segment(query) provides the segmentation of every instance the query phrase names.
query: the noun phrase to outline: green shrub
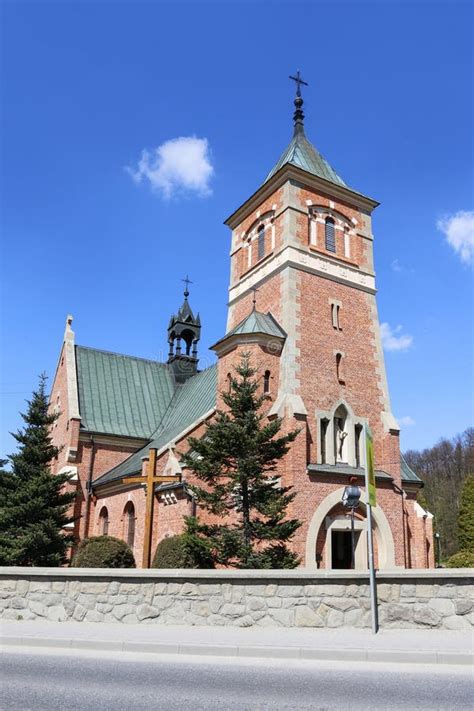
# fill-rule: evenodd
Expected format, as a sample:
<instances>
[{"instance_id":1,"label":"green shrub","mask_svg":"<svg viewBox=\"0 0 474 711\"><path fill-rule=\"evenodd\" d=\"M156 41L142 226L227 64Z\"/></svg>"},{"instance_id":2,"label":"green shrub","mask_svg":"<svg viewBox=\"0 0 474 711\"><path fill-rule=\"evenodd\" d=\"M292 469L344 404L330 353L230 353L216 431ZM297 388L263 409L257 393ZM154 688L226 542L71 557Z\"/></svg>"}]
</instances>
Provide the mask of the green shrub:
<instances>
[{"instance_id":1,"label":"green shrub","mask_svg":"<svg viewBox=\"0 0 474 711\"><path fill-rule=\"evenodd\" d=\"M158 544L153 561L152 568L192 568L197 567L194 563L193 558L186 543L186 539L184 535L176 535L171 537L165 538Z\"/></svg>"},{"instance_id":2,"label":"green shrub","mask_svg":"<svg viewBox=\"0 0 474 711\"><path fill-rule=\"evenodd\" d=\"M91 568L135 568L136 566L132 550L129 547L124 541L114 537L108 536L97 536L84 539L80 544L72 561L72 567Z\"/></svg>"},{"instance_id":3,"label":"green shrub","mask_svg":"<svg viewBox=\"0 0 474 711\"><path fill-rule=\"evenodd\" d=\"M462 550L450 557L445 563L446 567L453 568L474 568L474 550Z\"/></svg>"}]
</instances>

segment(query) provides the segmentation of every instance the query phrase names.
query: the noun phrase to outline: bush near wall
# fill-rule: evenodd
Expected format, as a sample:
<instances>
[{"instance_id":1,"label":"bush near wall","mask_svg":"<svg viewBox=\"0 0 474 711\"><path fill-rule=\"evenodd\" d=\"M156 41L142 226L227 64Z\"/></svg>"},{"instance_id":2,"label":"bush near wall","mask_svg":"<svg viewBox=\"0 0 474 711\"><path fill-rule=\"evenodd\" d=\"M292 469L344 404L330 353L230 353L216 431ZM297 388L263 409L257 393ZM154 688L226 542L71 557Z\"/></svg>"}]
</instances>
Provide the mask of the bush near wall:
<instances>
[{"instance_id":1,"label":"bush near wall","mask_svg":"<svg viewBox=\"0 0 474 711\"><path fill-rule=\"evenodd\" d=\"M449 558L445 563L446 567L453 568L474 568L474 550L464 550L460 551Z\"/></svg>"},{"instance_id":2,"label":"bush near wall","mask_svg":"<svg viewBox=\"0 0 474 711\"><path fill-rule=\"evenodd\" d=\"M135 568L136 566L132 550L124 541L114 537L108 536L97 536L84 539L80 544L72 562L72 567L89 568Z\"/></svg>"},{"instance_id":3,"label":"bush near wall","mask_svg":"<svg viewBox=\"0 0 474 711\"><path fill-rule=\"evenodd\" d=\"M184 535L176 535L163 539L157 546L152 565L153 568L197 568L190 552Z\"/></svg>"}]
</instances>

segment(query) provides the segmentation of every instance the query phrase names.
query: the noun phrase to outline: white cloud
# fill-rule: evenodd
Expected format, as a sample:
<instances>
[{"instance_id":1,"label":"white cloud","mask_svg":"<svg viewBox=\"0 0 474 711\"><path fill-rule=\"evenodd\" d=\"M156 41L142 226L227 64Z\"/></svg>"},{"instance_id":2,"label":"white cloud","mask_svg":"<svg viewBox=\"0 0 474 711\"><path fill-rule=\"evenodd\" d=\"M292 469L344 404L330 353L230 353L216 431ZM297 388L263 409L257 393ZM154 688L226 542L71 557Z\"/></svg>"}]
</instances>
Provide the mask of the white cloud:
<instances>
[{"instance_id":1,"label":"white cloud","mask_svg":"<svg viewBox=\"0 0 474 711\"><path fill-rule=\"evenodd\" d=\"M437 228L445 234L448 243L460 257L461 261L474 266L474 211L460 211L452 215L448 215L441 218L437 221Z\"/></svg>"},{"instance_id":2,"label":"white cloud","mask_svg":"<svg viewBox=\"0 0 474 711\"><path fill-rule=\"evenodd\" d=\"M209 145L207 138L187 137L179 137L165 142L151 151L144 149L136 168L126 168L136 183L148 182L152 190L159 192L167 200L177 193L195 193L201 197L209 196L212 192L209 183L214 171L211 161Z\"/></svg>"},{"instance_id":3,"label":"white cloud","mask_svg":"<svg viewBox=\"0 0 474 711\"><path fill-rule=\"evenodd\" d=\"M399 418L398 421L401 426L414 426L416 423L414 419L410 416L406 416Z\"/></svg>"},{"instance_id":4,"label":"white cloud","mask_svg":"<svg viewBox=\"0 0 474 711\"><path fill-rule=\"evenodd\" d=\"M388 351L398 351L407 350L412 344L413 340L412 336L405 334L401 334L402 326L398 326L393 329L388 323L381 323L380 328L381 336L383 348Z\"/></svg>"},{"instance_id":5,"label":"white cloud","mask_svg":"<svg viewBox=\"0 0 474 711\"><path fill-rule=\"evenodd\" d=\"M410 274L414 273L414 269L410 267L408 267L401 263L399 259L395 258L391 263L391 268L393 272L399 273Z\"/></svg>"}]
</instances>

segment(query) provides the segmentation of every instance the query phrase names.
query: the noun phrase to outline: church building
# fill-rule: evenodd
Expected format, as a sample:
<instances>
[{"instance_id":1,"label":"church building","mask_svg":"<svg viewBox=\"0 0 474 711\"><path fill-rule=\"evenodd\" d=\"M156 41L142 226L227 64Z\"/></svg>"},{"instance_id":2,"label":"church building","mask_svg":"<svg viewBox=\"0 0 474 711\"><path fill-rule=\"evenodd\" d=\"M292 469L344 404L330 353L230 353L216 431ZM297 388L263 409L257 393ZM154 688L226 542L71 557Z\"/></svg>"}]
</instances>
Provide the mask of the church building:
<instances>
[{"instance_id":1,"label":"church building","mask_svg":"<svg viewBox=\"0 0 474 711\"><path fill-rule=\"evenodd\" d=\"M269 417L281 416L284 432L298 427L301 431L277 470L283 486L292 486L296 494L287 514L303 522L290 543L306 569L351 568L350 514L341 502L344 489L352 479L362 488L361 501L355 515L355 568L367 569L366 500L364 477L364 426L367 422L373 434L378 504L373 509L376 564L379 569L434 567L432 516L415 501L422 483L400 454L399 427L391 409L377 311L371 214L379 202L348 186L305 136L301 81L298 72L292 139L259 188L225 220L231 234L227 330L213 347L218 362L199 371L198 346L201 334L201 319L190 303L187 282L182 305L170 319L167 336L170 354L166 363L76 345L69 315L51 394L51 408L60 414L53 428L53 443L62 447L54 470L72 473L71 486L77 487L74 530L78 540L103 533L125 539L134 551L137 566L148 566L160 539L182 532L184 515L201 515L193 498L191 473L180 466L181 455L187 448L187 437L200 437L220 404L220 397L244 352L256 366Z\"/></svg>"}]
</instances>

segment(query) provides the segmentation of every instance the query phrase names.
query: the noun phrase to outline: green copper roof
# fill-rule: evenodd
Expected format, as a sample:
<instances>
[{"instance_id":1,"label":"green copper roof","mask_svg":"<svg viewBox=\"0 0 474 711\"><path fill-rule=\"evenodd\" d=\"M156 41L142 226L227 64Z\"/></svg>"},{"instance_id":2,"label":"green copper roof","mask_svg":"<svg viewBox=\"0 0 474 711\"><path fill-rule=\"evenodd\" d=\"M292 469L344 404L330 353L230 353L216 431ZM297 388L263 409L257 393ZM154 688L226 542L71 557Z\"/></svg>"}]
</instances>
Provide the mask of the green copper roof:
<instances>
[{"instance_id":1,"label":"green copper roof","mask_svg":"<svg viewBox=\"0 0 474 711\"><path fill-rule=\"evenodd\" d=\"M423 484L422 480L418 476L409 466L403 456L401 454L401 477L402 481L413 482Z\"/></svg>"},{"instance_id":2,"label":"green copper roof","mask_svg":"<svg viewBox=\"0 0 474 711\"><path fill-rule=\"evenodd\" d=\"M149 438L159 425L170 403L176 388L172 374L166 365L159 362L97 350L76 345L76 361L81 427L89 431L141 438Z\"/></svg>"},{"instance_id":3,"label":"green copper roof","mask_svg":"<svg viewBox=\"0 0 474 711\"><path fill-rule=\"evenodd\" d=\"M232 336L239 335L263 334L279 338L285 339L287 335L279 325L270 312L266 314L253 309L252 312L215 344L216 346Z\"/></svg>"},{"instance_id":4,"label":"green copper roof","mask_svg":"<svg viewBox=\"0 0 474 711\"><path fill-rule=\"evenodd\" d=\"M161 423L152 437L152 441L140 450L131 455L128 459L96 480L93 486L111 482L126 476L140 473L142 466L142 458L147 455L150 447L159 449L176 440L187 428L216 406L217 390L217 365L214 365L193 376L182 385L177 387L176 392Z\"/></svg>"},{"instance_id":5,"label":"green copper roof","mask_svg":"<svg viewBox=\"0 0 474 711\"><path fill-rule=\"evenodd\" d=\"M292 164L316 176L347 188L345 183L342 179L310 142L306 137L301 128L293 137L290 143L266 178L264 182L266 182L286 164Z\"/></svg>"}]
</instances>

